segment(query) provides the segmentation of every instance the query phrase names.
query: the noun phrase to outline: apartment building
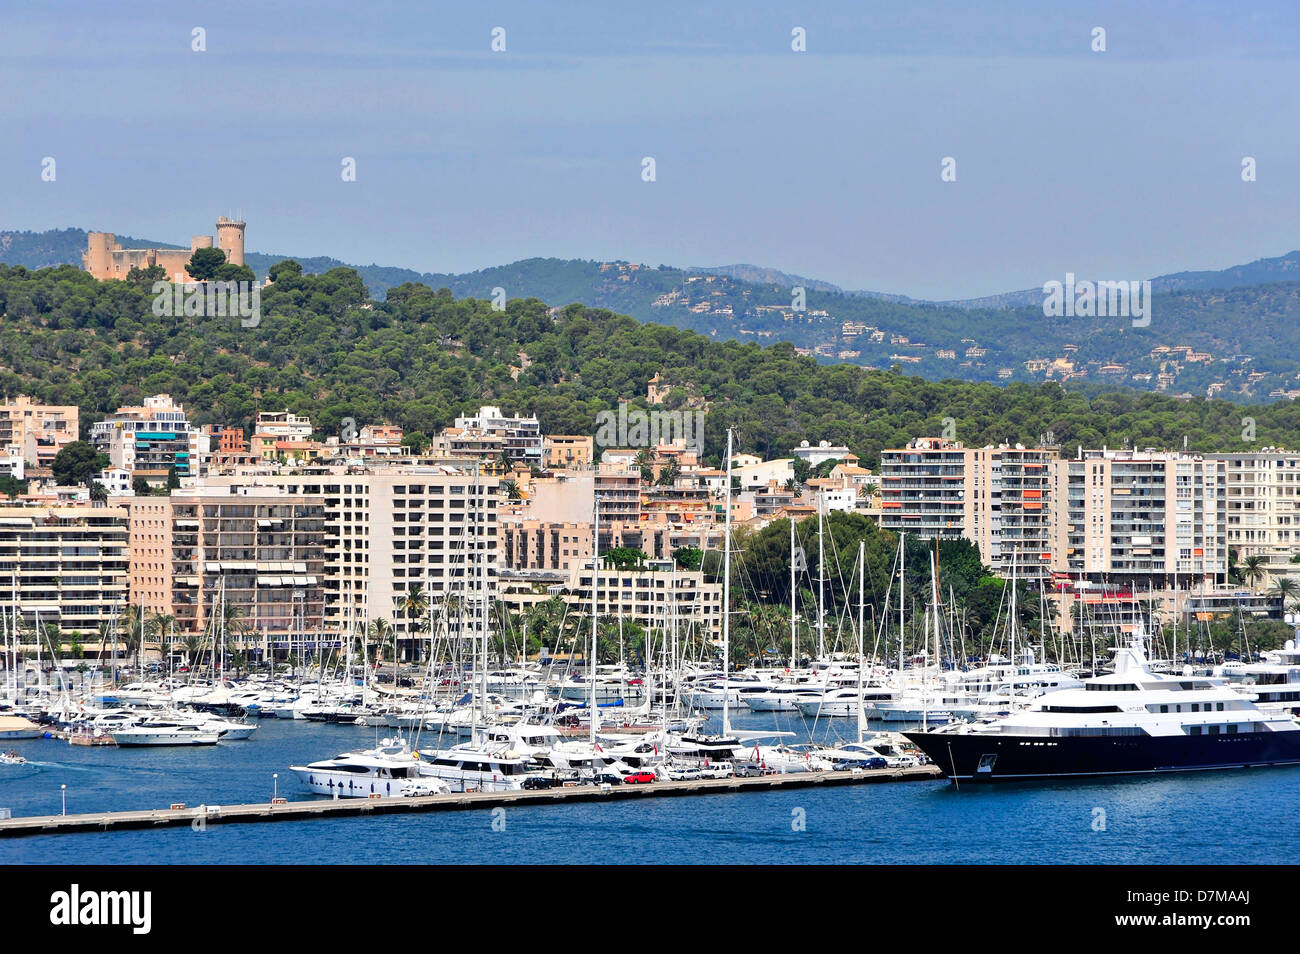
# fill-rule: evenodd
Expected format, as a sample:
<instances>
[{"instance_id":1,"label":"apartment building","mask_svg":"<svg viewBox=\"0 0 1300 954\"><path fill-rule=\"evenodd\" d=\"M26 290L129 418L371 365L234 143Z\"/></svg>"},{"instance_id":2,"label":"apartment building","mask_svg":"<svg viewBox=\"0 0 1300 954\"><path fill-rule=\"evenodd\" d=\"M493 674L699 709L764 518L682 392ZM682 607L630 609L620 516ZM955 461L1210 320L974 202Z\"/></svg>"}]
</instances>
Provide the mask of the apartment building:
<instances>
[{"instance_id":1,"label":"apartment building","mask_svg":"<svg viewBox=\"0 0 1300 954\"><path fill-rule=\"evenodd\" d=\"M96 449L108 455L113 466L147 476L153 482L164 481L168 472L173 468L179 477L197 476L200 456L206 452L202 432L190 425L183 406L175 403L168 394L160 394L145 398L141 406L123 407L92 426L90 440Z\"/></svg>"},{"instance_id":2,"label":"apartment building","mask_svg":"<svg viewBox=\"0 0 1300 954\"><path fill-rule=\"evenodd\" d=\"M606 528L615 522L634 523L640 521L642 514L641 480L639 470L624 468L618 465L601 464L595 476L594 485L595 506L599 511L602 536L601 551L607 549L604 539Z\"/></svg>"},{"instance_id":3,"label":"apartment building","mask_svg":"<svg viewBox=\"0 0 1300 954\"><path fill-rule=\"evenodd\" d=\"M882 450L881 462L882 527L896 531L902 531L928 539L957 539L966 535L966 470L968 453L961 443L938 438L917 438L904 449Z\"/></svg>"},{"instance_id":4,"label":"apartment building","mask_svg":"<svg viewBox=\"0 0 1300 954\"><path fill-rule=\"evenodd\" d=\"M521 464L530 468L542 469L545 458L545 449L539 421L536 417L515 417L506 415L496 406L482 406L477 415L456 418L454 426L443 433L449 440L449 449L453 456L498 455L513 464Z\"/></svg>"},{"instance_id":5,"label":"apartment building","mask_svg":"<svg viewBox=\"0 0 1300 954\"><path fill-rule=\"evenodd\" d=\"M200 469L202 474L234 472L237 468L253 466L260 459L250 451L242 428L223 424L207 424L200 429L200 443L207 448L207 453L201 457L201 465Z\"/></svg>"},{"instance_id":6,"label":"apartment building","mask_svg":"<svg viewBox=\"0 0 1300 954\"><path fill-rule=\"evenodd\" d=\"M214 478L218 483L238 483L247 494L272 486L288 494L323 500L324 553L321 573L324 590L323 627L327 637L337 641L342 633L358 631L377 618L391 621L407 657L417 654L428 639L426 628L457 625L481 610L482 593L494 594L503 551L498 520L499 479L450 466L391 466L378 461L368 468L340 466L312 468L301 474L268 474ZM428 599L428 613L407 618L402 599L414 586Z\"/></svg>"},{"instance_id":7,"label":"apartment building","mask_svg":"<svg viewBox=\"0 0 1300 954\"><path fill-rule=\"evenodd\" d=\"M586 470L592 466L594 454L593 438L589 436L569 435L545 435L544 440L544 466L548 469Z\"/></svg>"},{"instance_id":8,"label":"apartment building","mask_svg":"<svg viewBox=\"0 0 1300 954\"><path fill-rule=\"evenodd\" d=\"M310 418L285 411L260 411L254 426L253 434L249 442L249 450L257 458L268 461L304 457L302 453L294 453L309 445L313 430Z\"/></svg>"},{"instance_id":9,"label":"apartment building","mask_svg":"<svg viewBox=\"0 0 1300 954\"><path fill-rule=\"evenodd\" d=\"M281 411L264 411L259 413L254 428L255 435L264 435L278 439L301 441L309 440L313 432L313 426L309 417L295 414L287 410Z\"/></svg>"},{"instance_id":10,"label":"apartment building","mask_svg":"<svg viewBox=\"0 0 1300 954\"><path fill-rule=\"evenodd\" d=\"M600 616L620 616L647 629L665 630L676 624L682 634L692 627L712 640L721 636L722 608L722 586L720 582L708 582L701 571L679 570L671 559L651 559L637 569L616 569L604 564L600 571L597 601ZM576 611L589 613L592 603L593 569L590 561L571 576L565 595Z\"/></svg>"},{"instance_id":11,"label":"apartment building","mask_svg":"<svg viewBox=\"0 0 1300 954\"><path fill-rule=\"evenodd\" d=\"M1076 460L1059 460L1055 448L1027 448L1020 445L972 448L944 439L921 438L905 449L882 451L882 526L931 538L965 537L978 545L983 560L1001 575L1010 575L1013 563L1018 577L1042 581L1054 573L1154 588L1172 585L1177 574L1185 585L1212 584L1226 573L1225 463L1213 459L1175 453L1080 449Z\"/></svg>"},{"instance_id":12,"label":"apartment building","mask_svg":"<svg viewBox=\"0 0 1300 954\"><path fill-rule=\"evenodd\" d=\"M560 523L529 519L515 519L502 516L500 531L504 546L503 565L513 570L551 570L569 573L592 559L592 522Z\"/></svg>"},{"instance_id":13,"label":"apartment building","mask_svg":"<svg viewBox=\"0 0 1300 954\"><path fill-rule=\"evenodd\" d=\"M794 458L788 458L766 461L754 459L749 455L737 455L733 458L732 477L742 491L762 489L774 482L782 486L795 478ZM744 463L736 464L744 458Z\"/></svg>"},{"instance_id":14,"label":"apartment building","mask_svg":"<svg viewBox=\"0 0 1300 954\"><path fill-rule=\"evenodd\" d=\"M1253 556L1261 558L1269 578L1273 580L1283 576L1300 574L1300 565L1291 563L1291 557L1300 550L1300 453L1265 447L1262 451L1207 455L1207 459L1222 462L1226 468L1226 534L1228 547L1236 552L1239 562Z\"/></svg>"},{"instance_id":15,"label":"apartment building","mask_svg":"<svg viewBox=\"0 0 1300 954\"><path fill-rule=\"evenodd\" d=\"M29 633L36 624L55 626L66 642L79 637L85 645L100 638L100 626L115 623L127 604L129 527L126 508L86 505L54 506L0 507L0 602L18 606Z\"/></svg>"},{"instance_id":16,"label":"apartment building","mask_svg":"<svg viewBox=\"0 0 1300 954\"><path fill-rule=\"evenodd\" d=\"M1060 461L1055 470L1053 493L1056 501L1055 548L1059 554L1053 568L1075 577L1083 576L1148 589L1206 587L1226 581L1227 563L1226 464L1222 461L1173 452L1081 449L1075 459Z\"/></svg>"},{"instance_id":17,"label":"apartment building","mask_svg":"<svg viewBox=\"0 0 1300 954\"><path fill-rule=\"evenodd\" d=\"M1050 575L1054 552L1051 467L1057 456L1055 449L1001 445L967 450L967 465L964 483L964 519L968 537L979 547L982 559L999 574L1009 577L1013 570L1020 579L1043 580Z\"/></svg>"},{"instance_id":18,"label":"apartment building","mask_svg":"<svg viewBox=\"0 0 1300 954\"><path fill-rule=\"evenodd\" d=\"M148 613L167 616L174 615L172 587L173 583L172 498L157 496L131 496L113 502L127 510L129 537L128 575L128 592L131 604L142 606Z\"/></svg>"},{"instance_id":19,"label":"apartment building","mask_svg":"<svg viewBox=\"0 0 1300 954\"><path fill-rule=\"evenodd\" d=\"M814 447L809 441L803 440L798 447L792 449L792 455L814 468L825 461L834 460L844 460L852 455L849 448L843 445L836 445L826 440L819 441Z\"/></svg>"},{"instance_id":20,"label":"apartment building","mask_svg":"<svg viewBox=\"0 0 1300 954\"><path fill-rule=\"evenodd\" d=\"M20 395L0 405L0 454L11 453L31 467L49 467L63 446L78 439L79 409L75 406L44 405L34 402L28 396Z\"/></svg>"},{"instance_id":21,"label":"apartment building","mask_svg":"<svg viewBox=\"0 0 1300 954\"><path fill-rule=\"evenodd\" d=\"M171 495L165 518L169 526L136 555L133 541L133 580L137 561L151 563L155 543L170 543L169 604L179 632L200 633L224 628L227 641L238 648L268 657L276 649L286 652L316 639L324 623L325 569L325 509L322 495L289 492L281 488L205 487ZM143 504L140 522L152 521L151 504ZM140 568L142 597L149 582L149 570Z\"/></svg>"}]
</instances>

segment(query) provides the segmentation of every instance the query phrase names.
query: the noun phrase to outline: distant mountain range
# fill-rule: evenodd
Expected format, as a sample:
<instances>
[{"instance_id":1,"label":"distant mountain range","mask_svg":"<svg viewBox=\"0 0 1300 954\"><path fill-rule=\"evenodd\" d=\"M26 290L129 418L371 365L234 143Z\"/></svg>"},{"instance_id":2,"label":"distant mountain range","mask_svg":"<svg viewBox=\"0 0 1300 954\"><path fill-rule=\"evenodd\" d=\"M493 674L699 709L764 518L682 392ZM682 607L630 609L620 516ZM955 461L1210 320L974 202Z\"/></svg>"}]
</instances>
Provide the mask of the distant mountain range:
<instances>
[{"instance_id":1,"label":"distant mountain range","mask_svg":"<svg viewBox=\"0 0 1300 954\"><path fill-rule=\"evenodd\" d=\"M341 267L354 268L376 298L407 281L447 288L458 297L490 298L501 287L508 298L537 298L554 306L577 302L653 322L688 328L716 338L768 344L785 340L822 361L898 368L927 377L1008 382L1052 379L1073 385L1125 386L1180 395L1216 395L1246 403L1300 395L1300 255L1299 251L1217 271L1183 272L1152 278L1153 320L1146 328L1115 318L1046 318L1041 289L1029 289L964 301L932 302L870 291L845 291L830 283L749 264L678 268L631 263L534 258L463 274L431 273L377 265L355 266L327 257L296 258L307 271L318 273ZM33 268L80 263L87 233L79 228L41 232L0 232L0 262ZM259 275L287 255L247 254L246 261ZM124 247L181 247L119 235ZM795 285L806 289L806 309L797 311L791 297Z\"/></svg>"}]
</instances>

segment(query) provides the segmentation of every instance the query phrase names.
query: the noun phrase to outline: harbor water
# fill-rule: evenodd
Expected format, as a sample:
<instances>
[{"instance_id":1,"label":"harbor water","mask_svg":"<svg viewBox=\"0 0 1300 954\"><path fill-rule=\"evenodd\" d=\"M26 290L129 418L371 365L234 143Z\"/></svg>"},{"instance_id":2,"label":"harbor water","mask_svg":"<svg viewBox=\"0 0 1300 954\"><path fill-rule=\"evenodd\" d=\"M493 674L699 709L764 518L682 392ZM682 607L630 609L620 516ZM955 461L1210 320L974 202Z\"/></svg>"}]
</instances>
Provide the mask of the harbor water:
<instances>
[{"instance_id":1,"label":"harbor water","mask_svg":"<svg viewBox=\"0 0 1300 954\"><path fill-rule=\"evenodd\" d=\"M945 780L555 805L289 822L37 836L0 840L0 864L530 863L952 863L1239 864L1300 862L1300 846L1287 836L1290 805L1300 800L1300 767L1107 780L955 787ZM0 767L0 805L16 816L60 813L65 790L68 813L164 808L173 803L224 805L270 800L274 791L291 800L311 798L288 767L371 745L392 730L266 719L251 740L196 748L124 749L74 746L50 739L9 743L29 764ZM778 726L807 739L810 727L800 718L745 714L734 719L736 729ZM853 736L851 722L830 719L811 732L820 739Z\"/></svg>"}]
</instances>

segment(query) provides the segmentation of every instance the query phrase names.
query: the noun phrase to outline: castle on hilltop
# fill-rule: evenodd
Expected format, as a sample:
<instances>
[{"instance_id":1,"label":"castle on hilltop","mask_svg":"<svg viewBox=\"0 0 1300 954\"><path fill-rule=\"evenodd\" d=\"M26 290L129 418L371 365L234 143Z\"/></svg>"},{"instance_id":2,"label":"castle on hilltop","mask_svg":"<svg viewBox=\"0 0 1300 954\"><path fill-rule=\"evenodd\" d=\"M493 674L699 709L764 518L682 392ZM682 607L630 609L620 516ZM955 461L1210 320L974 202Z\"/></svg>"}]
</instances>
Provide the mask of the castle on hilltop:
<instances>
[{"instance_id":1,"label":"castle on hilltop","mask_svg":"<svg viewBox=\"0 0 1300 954\"><path fill-rule=\"evenodd\" d=\"M125 280L132 267L143 269L158 265L165 269L170 280L177 282L193 281L185 268L196 249L214 247L212 236L193 236L189 249L123 249L113 233L89 232L87 252L83 253L83 269L99 280L112 279ZM225 252L227 263L244 265L244 237L245 223L220 216L216 223L216 246Z\"/></svg>"}]
</instances>

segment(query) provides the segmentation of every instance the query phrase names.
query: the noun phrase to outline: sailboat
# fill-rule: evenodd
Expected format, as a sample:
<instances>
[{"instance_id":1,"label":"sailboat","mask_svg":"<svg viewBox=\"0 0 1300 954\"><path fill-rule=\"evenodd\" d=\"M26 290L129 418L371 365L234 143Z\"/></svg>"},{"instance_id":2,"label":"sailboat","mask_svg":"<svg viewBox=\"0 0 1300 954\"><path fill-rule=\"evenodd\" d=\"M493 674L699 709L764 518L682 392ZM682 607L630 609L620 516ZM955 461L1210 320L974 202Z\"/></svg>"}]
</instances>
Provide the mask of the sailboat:
<instances>
[{"instance_id":1,"label":"sailboat","mask_svg":"<svg viewBox=\"0 0 1300 954\"><path fill-rule=\"evenodd\" d=\"M747 759L751 753L750 743L763 738L788 737L795 733L782 731L740 732L733 731L730 721L731 700L730 681L731 549L733 438L732 430L727 428L723 558L722 646L722 719L721 734L712 736L693 734L678 737L667 744L669 753L680 758L715 760L720 759Z\"/></svg>"},{"instance_id":2,"label":"sailboat","mask_svg":"<svg viewBox=\"0 0 1300 954\"><path fill-rule=\"evenodd\" d=\"M460 700L469 711L471 740L446 748L417 748L415 753L422 778L437 780L454 792L518 790L541 775L533 761L513 747L512 740L496 741L489 737L488 699L486 685L489 616L487 610L489 604L486 548L479 545L479 525L483 491L476 465L473 489L473 506L468 530L466 583L474 582L474 592L467 592L463 607L472 607L475 633L472 645L473 655L471 681L479 684Z\"/></svg>"}]
</instances>

